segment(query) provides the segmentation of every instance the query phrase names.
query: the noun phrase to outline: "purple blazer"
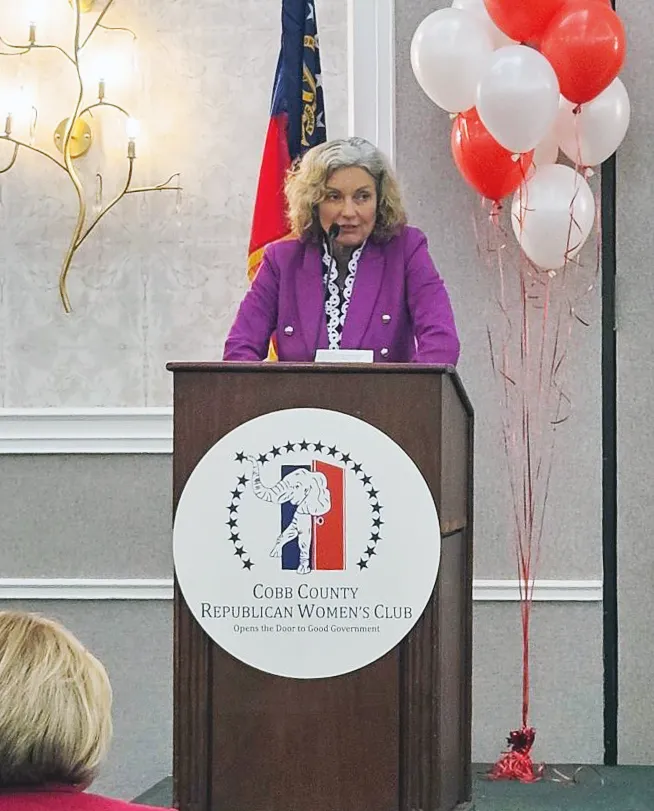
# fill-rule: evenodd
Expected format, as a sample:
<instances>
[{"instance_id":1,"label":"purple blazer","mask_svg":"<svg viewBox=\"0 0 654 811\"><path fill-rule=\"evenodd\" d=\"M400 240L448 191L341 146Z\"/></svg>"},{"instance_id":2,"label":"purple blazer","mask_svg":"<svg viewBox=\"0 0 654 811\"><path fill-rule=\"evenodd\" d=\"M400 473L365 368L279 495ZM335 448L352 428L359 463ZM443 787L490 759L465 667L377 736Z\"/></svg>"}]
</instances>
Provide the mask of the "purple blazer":
<instances>
[{"instance_id":1,"label":"purple blazer","mask_svg":"<svg viewBox=\"0 0 654 811\"><path fill-rule=\"evenodd\" d=\"M426 237L419 229L407 226L388 242L368 241L360 257L348 310L342 332L341 349L373 349L375 362L456 364L460 348L449 297L429 255ZM320 245L302 239L275 242L268 246L256 277L242 302L226 341L223 358L230 361L258 361L266 358L270 336L276 334L279 361L313 362L317 348L329 348L324 303L323 270Z\"/></svg>"}]
</instances>

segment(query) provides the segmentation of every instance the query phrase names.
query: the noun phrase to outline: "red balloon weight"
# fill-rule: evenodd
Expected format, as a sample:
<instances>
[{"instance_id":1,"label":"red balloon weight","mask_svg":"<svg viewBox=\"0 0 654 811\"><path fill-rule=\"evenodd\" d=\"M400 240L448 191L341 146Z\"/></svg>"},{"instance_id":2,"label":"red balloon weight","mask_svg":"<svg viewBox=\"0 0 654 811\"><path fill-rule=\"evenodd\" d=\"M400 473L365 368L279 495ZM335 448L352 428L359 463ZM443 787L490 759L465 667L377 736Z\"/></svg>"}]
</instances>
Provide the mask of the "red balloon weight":
<instances>
[{"instance_id":1,"label":"red balloon weight","mask_svg":"<svg viewBox=\"0 0 654 811\"><path fill-rule=\"evenodd\" d=\"M612 8L597 0L575 0L567 3L553 19L541 39L540 51L551 63L558 77L562 95L570 101L579 104L590 101L609 86L619 73L624 63L626 48L626 39L623 24Z\"/></svg>"},{"instance_id":2,"label":"red balloon weight","mask_svg":"<svg viewBox=\"0 0 654 811\"><path fill-rule=\"evenodd\" d=\"M490 16L497 26L510 38L519 42L525 43L541 35L552 18L561 7L566 0L483 0Z\"/></svg>"},{"instance_id":3,"label":"red balloon weight","mask_svg":"<svg viewBox=\"0 0 654 811\"><path fill-rule=\"evenodd\" d=\"M515 191L526 176L532 161L533 151L520 155L518 160L513 160L513 154L498 143L491 135L481 121L476 110L473 109L457 116L453 123L451 138L451 145L454 161L463 178L483 196L496 202Z\"/></svg>"}]
</instances>

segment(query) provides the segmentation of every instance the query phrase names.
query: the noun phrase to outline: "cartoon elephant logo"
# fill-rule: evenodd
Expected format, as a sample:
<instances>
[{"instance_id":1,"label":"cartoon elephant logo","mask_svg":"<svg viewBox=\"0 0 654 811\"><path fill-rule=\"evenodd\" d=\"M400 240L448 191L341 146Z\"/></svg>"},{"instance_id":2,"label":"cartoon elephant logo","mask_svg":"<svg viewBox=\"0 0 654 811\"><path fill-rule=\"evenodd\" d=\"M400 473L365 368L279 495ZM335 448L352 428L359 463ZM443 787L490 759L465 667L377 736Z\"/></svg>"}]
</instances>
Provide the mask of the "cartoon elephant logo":
<instances>
[{"instance_id":1,"label":"cartoon elephant logo","mask_svg":"<svg viewBox=\"0 0 654 811\"><path fill-rule=\"evenodd\" d=\"M331 497L325 475L319 472L313 472L305 468L297 468L268 488L263 484L258 460L253 457L247 457L252 465L252 489L257 498L265 502L276 504L290 503L296 507L292 521L278 537L270 553L270 557L281 557L284 544L297 538L299 549L299 564L297 570L297 574L307 574L311 571L310 560L312 533L312 519L327 514L331 508Z\"/></svg>"}]
</instances>

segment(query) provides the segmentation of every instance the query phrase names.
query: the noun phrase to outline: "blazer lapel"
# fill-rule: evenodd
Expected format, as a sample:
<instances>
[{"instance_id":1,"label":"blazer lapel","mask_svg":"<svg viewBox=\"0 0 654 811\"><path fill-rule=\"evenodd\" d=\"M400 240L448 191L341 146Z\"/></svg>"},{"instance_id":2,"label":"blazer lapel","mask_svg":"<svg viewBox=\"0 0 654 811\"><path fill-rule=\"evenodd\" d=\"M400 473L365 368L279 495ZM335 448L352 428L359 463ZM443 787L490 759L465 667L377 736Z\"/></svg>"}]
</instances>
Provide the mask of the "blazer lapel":
<instances>
[{"instance_id":1,"label":"blazer lapel","mask_svg":"<svg viewBox=\"0 0 654 811\"><path fill-rule=\"evenodd\" d=\"M304 260L296 270L295 279L298 319L309 359L313 360L317 346L327 346L327 335L324 302L324 291L320 245L312 242L306 244L304 256Z\"/></svg>"},{"instance_id":2,"label":"blazer lapel","mask_svg":"<svg viewBox=\"0 0 654 811\"><path fill-rule=\"evenodd\" d=\"M369 324L381 287L384 271L385 260L383 252L379 245L373 242L367 242L359 260L348 311L344 322L341 343L342 349L361 349L372 348L361 346L361 342Z\"/></svg>"}]
</instances>

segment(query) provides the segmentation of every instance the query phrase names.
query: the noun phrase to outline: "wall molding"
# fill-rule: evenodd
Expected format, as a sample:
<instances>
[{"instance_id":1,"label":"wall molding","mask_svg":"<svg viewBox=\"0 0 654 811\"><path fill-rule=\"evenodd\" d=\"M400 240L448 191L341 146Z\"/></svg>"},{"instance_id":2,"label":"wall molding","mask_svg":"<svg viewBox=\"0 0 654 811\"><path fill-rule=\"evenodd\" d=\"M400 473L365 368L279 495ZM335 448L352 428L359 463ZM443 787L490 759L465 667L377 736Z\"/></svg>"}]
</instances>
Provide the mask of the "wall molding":
<instances>
[{"instance_id":1,"label":"wall molding","mask_svg":"<svg viewBox=\"0 0 654 811\"><path fill-rule=\"evenodd\" d=\"M168 454L172 453L172 408L72 408L8 409L0 409L0 454Z\"/></svg>"},{"instance_id":2,"label":"wall molding","mask_svg":"<svg viewBox=\"0 0 654 811\"><path fill-rule=\"evenodd\" d=\"M539 602L601 602L603 598L603 585L601 580L537 580L534 589L533 600ZM480 579L473 582L473 600L481 602L497 602L518 601L520 597L520 588L517 580L492 580Z\"/></svg>"},{"instance_id":3,"label":"wall molding","mask_svg":"<svg viewBox=\"0 0 654 811\"><path fill-rule=\"evenodd\" d=\"M173 579L77 578L0 578L0 600L84 600L112 600L116 601L133 600L171 600L173 596ZM534 602L602 602L602 580L542 580L535 583ZM475 602L517 602L519 598L518 582L511 580L491 580L479 579L474 581L473 598Z\"/></svg>"},{"instance_id":4,"label":"wall molding","mask_svg":"<svg viewBox=\"0 0 654 811\"><path fill-rule=\"evenodd\" d=\"M375 144L394 162L395 144L395 0L348 0L348 134L363 137Z\"/></svg>"},{"instance_id":5,"label":"wall molding","mask_svg":"<svg viewBox=\"0 0 654 811\"><path fill-rule=\"evenodd\" d=\"M132 578L0 578L0 600L112 600L116 601L129 600L173 600L173 579Z\"/></svg>"}]
</instances>

